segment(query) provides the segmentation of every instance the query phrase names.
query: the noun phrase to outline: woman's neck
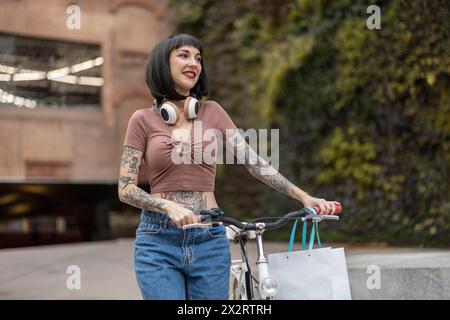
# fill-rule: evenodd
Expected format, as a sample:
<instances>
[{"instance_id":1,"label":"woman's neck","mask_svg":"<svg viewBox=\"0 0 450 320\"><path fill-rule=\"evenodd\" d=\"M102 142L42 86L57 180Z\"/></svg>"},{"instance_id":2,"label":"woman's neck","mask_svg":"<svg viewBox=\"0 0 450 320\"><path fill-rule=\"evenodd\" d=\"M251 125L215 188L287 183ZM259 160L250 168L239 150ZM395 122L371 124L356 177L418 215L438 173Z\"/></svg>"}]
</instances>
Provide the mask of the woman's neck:
<instances>
[{"instance_id":1,"label":"woman's neck","mask_svg":"<svg viewBox=\"0 0 450 320\"><path fill-rule=\"evenodd\" d=\"M182 100L178 101L173 101L173 104L174 102L176 106L180 109L182 109L184 105L184 101L186 100Z\"/></svg>"}]
</instances>

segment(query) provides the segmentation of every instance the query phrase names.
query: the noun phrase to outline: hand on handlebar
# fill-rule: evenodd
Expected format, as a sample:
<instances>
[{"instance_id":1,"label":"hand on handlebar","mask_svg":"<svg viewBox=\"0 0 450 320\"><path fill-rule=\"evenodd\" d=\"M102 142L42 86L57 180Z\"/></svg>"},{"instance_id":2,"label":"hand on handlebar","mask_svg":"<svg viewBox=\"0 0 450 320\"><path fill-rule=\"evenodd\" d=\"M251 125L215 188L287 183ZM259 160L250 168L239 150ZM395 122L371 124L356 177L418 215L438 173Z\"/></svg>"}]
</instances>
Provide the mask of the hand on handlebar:
<instances>
[{"instance_id":1,"label":"hand on handlebar","mask_svg":"<svg viewBox=\"0 0 450 320\"><path fill-rule=\"evenodd\" d=\"M340 203L335 201L328 201L324 199L320 198L316 198L309 195L303 203L304 207L309 208L313 208L316 210L317 214L323 214L327 215L340 214L342 211L342 207Z\"/></svg>"}]
</instances>

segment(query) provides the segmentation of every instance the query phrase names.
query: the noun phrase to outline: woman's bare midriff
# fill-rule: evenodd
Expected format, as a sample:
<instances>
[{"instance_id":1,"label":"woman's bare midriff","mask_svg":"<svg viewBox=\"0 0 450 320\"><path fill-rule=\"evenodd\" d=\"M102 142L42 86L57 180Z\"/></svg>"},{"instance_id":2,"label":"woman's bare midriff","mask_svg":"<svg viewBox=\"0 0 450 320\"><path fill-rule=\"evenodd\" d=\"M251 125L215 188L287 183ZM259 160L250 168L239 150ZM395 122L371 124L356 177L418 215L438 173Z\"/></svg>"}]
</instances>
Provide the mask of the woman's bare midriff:
<instances>
[{"instance_id":1,"label":"woman's bare midriff","mask_svg":"<svg viewBox=\"0 0 450 320\"><path fill-rule=\"evenodd\" d=\"M203 210L207 210L213 208L219 208L217 203L213 192L179 190L181 191L176 191L156 193L152 194L152 196L169 200L173 201L177 203L182 206L192 210L196 214Z\"/></svg>"}]
</instances>

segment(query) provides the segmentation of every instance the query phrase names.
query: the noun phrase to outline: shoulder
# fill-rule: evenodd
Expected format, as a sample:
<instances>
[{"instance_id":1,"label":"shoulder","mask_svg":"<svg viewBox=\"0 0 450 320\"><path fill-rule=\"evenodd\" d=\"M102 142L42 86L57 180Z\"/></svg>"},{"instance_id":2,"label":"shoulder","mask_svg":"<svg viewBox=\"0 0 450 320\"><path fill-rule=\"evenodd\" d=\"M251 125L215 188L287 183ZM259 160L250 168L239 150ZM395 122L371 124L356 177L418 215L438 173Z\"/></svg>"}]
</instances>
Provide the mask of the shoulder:
<instances>
[{"instance_id":1,"label":"shoulder","mask_svg":"<svg viewBox=\"0 0 450 320\"><path fill-rule=\"evenodd\" d=\"M207 101L202 101L202 107L206 109L207 111L212 112L217 112L221 113L226 111L224 109L217 101L213 100L205 100Z\"/></svg>"},{"instance_id":2,"label":"shoulder","mask_svg":"<svg viewBox=\"0 0 450 320\"><path fill-rule=\"evenodd\" d=\"M146 131L146 128L149 128L155 113L152 109L152 107L144 107L146 108L141 108L134 111L129 119L128 126L128 127L132 127L136 129L140 129Z\"/></svg>"},{"instance_id":3,"label":"shoulder","mask_svg":"<svg viewBox=\"0 0 450 320\"><path fill-rule=\"evenodd\" d=\"M132 115L131 114L131 118L136 119L143 119L149 116L154 113L151 106L149 107L141 108L134 111Z\"/></svg>"},{"instance_id":4,"label":"shoulder","mask_svg":"<svg viewBox=\"0 0 450 320\"><path fill-rule=\"evenodd\" d=\"M215 127L224 129L229 128L236 128L236 126L231 118L225 110L221 105L221 104L213 100L207 100L209 101L205 101L205 103L207 111L205 111L206 115L207 118L212 119L212 122Z\"/></svg>"},{"instance_id":5,"label":"shoulder","mask_svg":"<svg viewBox=\"0 0 450 320\"><path fill-rule=\"evenodd\" d=\"M131 116L130 118L130 122L134 122L143 123L148 121L157 114L153 111L153 110L151 106L149 107L141 108L134 111Z\"/></svg>"}]
</instances>

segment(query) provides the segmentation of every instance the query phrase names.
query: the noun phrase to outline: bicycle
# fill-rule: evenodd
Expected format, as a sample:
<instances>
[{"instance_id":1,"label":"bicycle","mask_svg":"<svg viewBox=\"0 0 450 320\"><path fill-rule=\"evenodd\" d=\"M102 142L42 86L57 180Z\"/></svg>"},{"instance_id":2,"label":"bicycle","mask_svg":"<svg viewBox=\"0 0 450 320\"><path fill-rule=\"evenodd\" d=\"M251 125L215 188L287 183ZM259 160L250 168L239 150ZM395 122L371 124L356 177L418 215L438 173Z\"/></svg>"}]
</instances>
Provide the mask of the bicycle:
<instances>
[{"instance_id":1,"label":"bicycle","mask_svg":"<svg viewBox=\"0 0 450 320\"><path fill-rule=\"evenodd\" d=\"M335 215L320 215L320 207L314 208L304 208L298 211L294 211L280 217L265 217L253 219L251 223L242 222L230 217L220 216L202 216L202 222L183 226L183 229L198 227L203 228L208 228L213 226L225 224L227 228L227 235L228 239L240 244L241 252L241 260L233 260L230 269L230 283L229 300L251 300L255 299L266 300L270 300L274 298L279 289L278 280L270 276L268 266L269 262L265 255L263 243L263 233L268 230L275 230L285 225L291 220L297 220L317 222L318 223L324 220L339 220L339 216ZM246 245L250 239L256 239L257 249L257 276L253 275L248 261ZM263 221L270 219L277 219L277 221L269 223ZM337 215L341 212L342 208L338 205L336 212Z\"/></svg>"}]
</instances>

